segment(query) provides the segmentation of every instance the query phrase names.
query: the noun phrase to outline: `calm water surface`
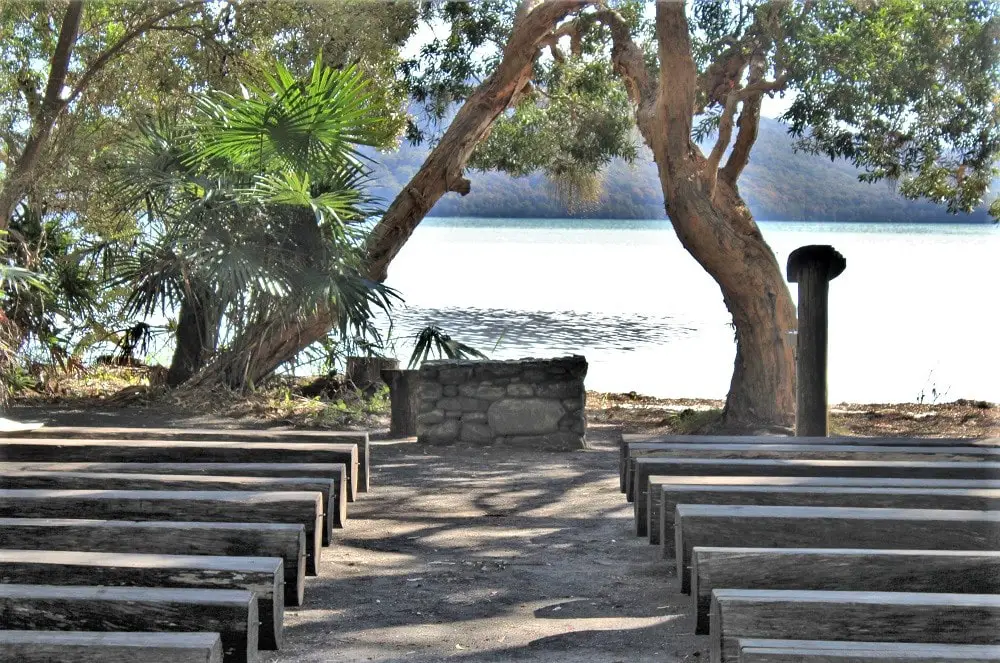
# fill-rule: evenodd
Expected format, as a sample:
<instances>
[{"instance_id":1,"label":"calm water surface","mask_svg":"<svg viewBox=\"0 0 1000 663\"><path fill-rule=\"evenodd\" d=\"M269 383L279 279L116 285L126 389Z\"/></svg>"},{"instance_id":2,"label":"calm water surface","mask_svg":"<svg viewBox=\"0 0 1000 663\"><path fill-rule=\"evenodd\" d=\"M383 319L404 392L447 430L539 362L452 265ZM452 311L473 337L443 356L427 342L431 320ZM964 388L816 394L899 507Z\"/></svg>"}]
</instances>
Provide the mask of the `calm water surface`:
<instances>
[{"instance_id":1,"label":"calm water surface","mask_svg":"<svg viewBox=\"0 0 1000 663\"><path fill-rule=\"evenodd\" d=\"M412 347L406 337L432 321L459 340L500 359L584 353L590 363L587 388L608 391L633 391L663 397L724 397L728 387L735 351L732 328L717 285L682 248L667 221L425 219L391 267L387 284L400 290L407 303L395 315L396 356L408 357ZM760 227L783 267L791 250L806 244L831 244L847 258L848 269L830 285L830 396L833 401L880 402L966 398L1000 401L1000 360L996 287L1000 281L1000 230L997 226L865 224L764 223Z\"/></svg>"}]
</instances>

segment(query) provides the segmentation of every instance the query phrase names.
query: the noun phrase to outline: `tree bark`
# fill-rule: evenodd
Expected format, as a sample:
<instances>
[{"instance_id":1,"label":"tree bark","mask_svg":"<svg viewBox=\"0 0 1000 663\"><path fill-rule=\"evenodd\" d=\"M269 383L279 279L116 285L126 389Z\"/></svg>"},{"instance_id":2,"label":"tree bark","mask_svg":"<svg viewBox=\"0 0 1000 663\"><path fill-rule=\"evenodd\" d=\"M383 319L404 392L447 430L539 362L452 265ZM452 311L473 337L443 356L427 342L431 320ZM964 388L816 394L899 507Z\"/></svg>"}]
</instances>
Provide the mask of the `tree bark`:
<instances>
[{"instance_id":1,"label":"tree bark","mask_svg":"<svg viewBox=\"0 0 1000 663\"><path fill-rule=\"evenodd\" d=\"M175 349L167 376L167 386L175 387L185 382L205 365L207 357L215 350L220 322L220 317L212 299L212 292L206 288L192 289L181 303L178 320Z\"/></svg>"}]
</instances>

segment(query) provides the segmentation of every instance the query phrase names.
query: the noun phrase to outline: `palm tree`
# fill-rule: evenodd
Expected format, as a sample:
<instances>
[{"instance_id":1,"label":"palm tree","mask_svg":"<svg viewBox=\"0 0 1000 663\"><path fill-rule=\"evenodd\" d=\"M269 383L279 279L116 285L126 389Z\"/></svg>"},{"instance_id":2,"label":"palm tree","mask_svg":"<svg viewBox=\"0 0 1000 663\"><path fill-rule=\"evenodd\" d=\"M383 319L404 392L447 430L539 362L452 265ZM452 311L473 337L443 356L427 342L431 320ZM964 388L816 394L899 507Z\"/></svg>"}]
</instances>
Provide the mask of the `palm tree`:
<instances>
[{"instance_id":1,"label":"palm tree","mask_svg":"<svg viewBox=\"0 0 1000 663\"><path fill-rule=\"evenodd\" d=\"M379 211L366 193L370 169L357 147L374 144L380 137L381 114L369 95L369 82L355 67L334 71L317 60L309 76L301 81L279 63L259 86L246 86L240 96L217 92L199 96L193 117L142 122L133 155L121 168L120 185L125 210L141 220L145 235L123 256L119 278L133 289L125 308L130 316L147 318L156 313L171 315L177 310L177 344L167 382L177 386L205 367L213 355L237 357L270 325L286 326L320 306L335 309L344 335L378 339L372 316L376 309L388 309L395 295L391 290L361 277L363 225ZM247 370L234 370L215 371L207 380L219 379L234 387L248 387Z\"/></svg>"}]
</instances>

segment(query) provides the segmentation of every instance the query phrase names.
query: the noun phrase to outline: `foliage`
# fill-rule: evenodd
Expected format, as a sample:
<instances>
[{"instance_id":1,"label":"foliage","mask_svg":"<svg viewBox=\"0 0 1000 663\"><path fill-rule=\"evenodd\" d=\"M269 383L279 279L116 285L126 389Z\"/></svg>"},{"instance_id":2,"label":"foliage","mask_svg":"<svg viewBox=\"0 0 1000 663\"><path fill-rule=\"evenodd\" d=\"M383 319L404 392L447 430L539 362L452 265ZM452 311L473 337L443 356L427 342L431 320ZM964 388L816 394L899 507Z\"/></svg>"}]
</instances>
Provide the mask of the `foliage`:
<instances>
[{"instance_id":1,"label":"foliage","mask_svg":"<svg viewBox=\"0 0 1000 663\"><path fill-rule=\"evenodd\" d=\"M394 294L386 287L368 282L360 274L360 243L364 233L363 223L378 211L365 193L369 169L356 147L377 144L383 123L379 104L372 99L370 81L354 66L337 71L317 61L309 76L301 81L280 63L261 85L247 85L239 96L220 91L200 95L191 118L143 123L132 157L120 167L118 184L124 211L148 227L148 234L121 259L118 281L130 290L125 307L126 316L142 319L155 314L167 315L186 302L203 311L215 310L214 329L222 323L228 339L236 339L257 322L292 318L326 300L340 310L341 334L378 335L371 319L374 309L387 309Z\"/></svg>"},{"instance_id":2,"label":"foliage","mask_svg":"<svg viewBox=\"0 0 1000 663\"><path fill-rule=\"evenodd\" d=\"M408 369L414 369L429 358L433 352L437 358L460 359L467 359L471 358L488 359L486 355L472 347L462 343L452 338L435 325L429 325L415 335L416 343L408 364Z\"/></svg>"}]
</instances>

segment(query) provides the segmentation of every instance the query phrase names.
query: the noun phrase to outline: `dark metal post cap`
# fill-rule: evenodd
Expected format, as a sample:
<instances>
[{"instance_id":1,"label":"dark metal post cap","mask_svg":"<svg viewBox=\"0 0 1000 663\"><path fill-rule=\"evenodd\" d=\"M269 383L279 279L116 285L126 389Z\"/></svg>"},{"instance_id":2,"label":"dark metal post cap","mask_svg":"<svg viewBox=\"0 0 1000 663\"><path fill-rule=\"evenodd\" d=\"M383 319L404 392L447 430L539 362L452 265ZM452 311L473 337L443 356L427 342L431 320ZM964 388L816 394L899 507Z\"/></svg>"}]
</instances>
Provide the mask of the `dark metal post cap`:
<instances>
[{"instance_id":1,"label":"dark metal post cap","mask_svg":"<svg viewBox=\"0 0 1000 663\"><path fill-rule=\"evenodd\" d=\"M808 245L796 249L789 255L787 263L787 277L790 282L796 283L803 268L814 265L826 266L828 280L832 280L841 274L846 268L846 259L830 245Z\"/></svg>"}]
</instances>

